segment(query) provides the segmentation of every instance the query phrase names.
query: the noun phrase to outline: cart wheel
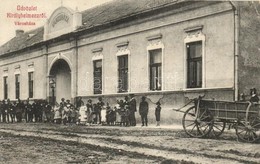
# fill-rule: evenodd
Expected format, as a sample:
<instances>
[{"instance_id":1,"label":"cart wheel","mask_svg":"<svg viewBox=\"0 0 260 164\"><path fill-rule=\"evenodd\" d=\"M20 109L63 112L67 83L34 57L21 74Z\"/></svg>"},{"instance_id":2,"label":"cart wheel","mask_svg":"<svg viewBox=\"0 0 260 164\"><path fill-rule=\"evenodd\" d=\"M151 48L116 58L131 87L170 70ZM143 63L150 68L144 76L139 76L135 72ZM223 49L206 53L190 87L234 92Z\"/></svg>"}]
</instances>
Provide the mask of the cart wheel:
<instances>
[{"instance_id":1,"label":"cart wheel","mask_svg":"<svg viewBox=\"0 0 260 164\"><path fill-rule=\"evenodd\" d=\"M242 142L247 142L252 143L258 141L260 138L260 122L259 118L255 117L254 118L250 118L248 122L244 121L245 120L238 121L238 124L236 126L236 134L239 140L244 141Z\"/></svg>"},{"instance_id":2,"label":"cart wheel","mask_svg":"<svg viewBox=\"0 0 260 164\"><path fill-rule=\"evenodd\" d=\"M196 113L197 110L196 109L194 105L193 107L189 108L185 113L182 120L182 124L185 131L189 136L194 137L201 138L207 135L208 135L212 128L213 124L213 120L211 116L208 111L209 110L203 109L205 110L199 110L197 114Z\"/></svg>"},{"instance_id":3,"label":"cart wheel","mask_svg":"<svg viewBox=\"0 0 260 164\"><path fill-rule=\"evenodd\" d=\"M213 125L212 129L209 135L210 136L216 138L220 136L224 131L226 126L226 122L214 122Z\"/></svg>"}]
</instances>

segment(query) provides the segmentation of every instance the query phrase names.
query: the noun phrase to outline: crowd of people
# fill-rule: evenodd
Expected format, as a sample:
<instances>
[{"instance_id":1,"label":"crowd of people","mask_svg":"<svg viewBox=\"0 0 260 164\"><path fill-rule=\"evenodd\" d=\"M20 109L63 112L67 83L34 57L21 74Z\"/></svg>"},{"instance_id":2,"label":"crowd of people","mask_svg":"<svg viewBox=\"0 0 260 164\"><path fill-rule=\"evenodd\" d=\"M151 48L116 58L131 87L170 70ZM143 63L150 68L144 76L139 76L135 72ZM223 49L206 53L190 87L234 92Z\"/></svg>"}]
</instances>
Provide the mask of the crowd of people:
<instances>
[{"instance_id":1,"label":"crowd of people","mask_svg":"<svg viewBox=\"0 0 260 164\"><path fill-rule=\"evenodd\" d=\"M84 101L83 103L80 97L77 103L78 108L80 105L79 112L79 123L88 125L95 124L105 124L109 125L132 126L136 126L136 118L135 114L137 111L137 106L135 96L134 94L130 94L129 96L125 96L124 99L117 100L117 101L116 105L112 107L109 103L104 103L101 97L98 98L98 102L93 104L91 99L88 100L86 106L84 106ZM146 97L143 96L139 105L139 113L141 117L142 126L148 126L148 120L147 115L148 117L149 106L147 100L146 102ZM157 124L158 127L160 124L160 118L161 106L160 102L157 102L156 105L155 113Z\"/></svg>"},{"instance_id":2,"label":"crowd of people","mask_svg":"<svg viewBox=\"0 0 260 164\"><path fill-rule=\"evenodd\" d=\"M130 96L125 96L124 99L117 100L116 104L112 106L107 102L106 104L103 100L101 96L96 103L92 103L92 99L88 99L86 105L83 101L81 97L79 97L74 105L70 103L70 100L66 100L62 98L60 103L57 103L53 106L45 100L35 100L31 104L28 98L26 101L21 101L20 99L11 102L9 99L0 101L0 123L29 122L46 122L66 125L67 124L89 125L96 124L118 125L123 126L136 126L136 119L137 105L134 93L129 95ZM142 126L148 126L148 119L149 105L144 95L141 99L139 106L139 112L141 119ZM160 126L160 120L161 106L160 101L157 101L155 109L155 117L157 122L156 126ZM256 89L250 89L250 102L257 103L259 102ZM245 102L245 97L242 93L241 100Z\"/></svg>"},{"instance_id":3,"label":"crowd of people","mask_svg":"<svg viewBox=\"0 0 260 164\"><path fill-rule=\"evenodd\" d=\"M51 122L52 112L52 107L47 101L43 100L35 100L31 105L28 98L26 101L21 101L19 98L17 102L15 101L11 102L8 98L7 100L2 100L0 104L0 122L8 123L21 122L25 119L25 122Z\"/></svg>"},{"instance_id":4,"label":"crowd of people","mask_svg":"<svg viewBox=\"0 0 260 164\"><path fill-rule=\"evenodd\" d=\"M32 103L30 103L28 98L25 102L20 100L11 102L9 99L1 101L0 106L0 122L6 123L23 122L46 122L66 125L67 124L89 125L96 124L118 125L123 126L136 126L136 118L137 106L135 96L134 94L130 94L129 96L125 96L124 99L118 100L114 106L112 106L107 102L106 104L103 100L101 96L96 103L92 103L92 99L88 99L86 105L80 96L73 106L70 102L70 100L66 100L62 98L60 103L57 103L53 106L45 100L36 100ZM139 105L139 113L141 117L142 126L148 126L148 119L147 117L149 109L149 106L145 96L143 96ZM155 115L158 127L160 124L160 116L161 106L160 102L156 102Z\"/></svg>"}]
</instances>

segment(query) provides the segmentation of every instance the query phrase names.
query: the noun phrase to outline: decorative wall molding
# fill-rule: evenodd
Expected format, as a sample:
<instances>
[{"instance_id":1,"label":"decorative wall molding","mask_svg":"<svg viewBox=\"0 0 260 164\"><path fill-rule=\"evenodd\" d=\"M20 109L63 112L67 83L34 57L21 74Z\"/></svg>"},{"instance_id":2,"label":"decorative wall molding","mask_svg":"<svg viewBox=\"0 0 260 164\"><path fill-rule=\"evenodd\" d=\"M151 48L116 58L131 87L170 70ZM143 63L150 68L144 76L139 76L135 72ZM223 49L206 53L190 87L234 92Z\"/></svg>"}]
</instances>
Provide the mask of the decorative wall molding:
<instances>
[{"instance_id":1,"label":"decorative wall molding","mask_svg":"<svg viewBox=\"0 0 260 164\"><path fill-rule=\"evenodd\" d=\"M161 39L157 39L153 40L150 40L148 43L147 50L159 49L163 49L164 48L164 44L162 43Z\"/></svg>"},{"instance_id":2,"label":"decorative wall molding","mask_svg":"<svg viewBox=\"0 0 260 164\"><path fill-rule=\"evenodd\" d=\"M187 35L184 40L185 43L193 42L200 41L205 41L205 35L201 32L203 31L200 30L196 31L188 32Z\"/></svg>"},{"instance_id":3,"label":"decorative wall molding","mask_svg":"<svg viewBox=\"0 0 260 164\"><path fill-rule=\"evenodd\" d=\"M28 62L28 67L33 67L34 66L34 62L30 62L29 64Z\"/></svg>"},{"instance_id":4,"label":"decorative wall molding","mask_svg":"<svg viewBox=\"0 0 260 164\"><path fill-rule=\"evenodd\" d=\"M195 31L202 31L203 27L203 25L199 25L197 26L189 27L184 29L185 32L187 33Z\"/></svg>"},{"instance_id":5,"label":"decorative wall molding","mask_svg":"<svg viewBox=\"0 0 260 164\"><path fill-rule=\"evenodd\" d=\"M103 48L98 48L91 50L93 54L92 61L96 60L100 60L103 59L103 53L102 55Z\"/></svg>"},{"instance_id":6,"label":"decorative wall molding","mask_svg":"<svg viewBox=\"0 0 260 164\"><path fill-rule=\"evenodd\" d=\"M118 47L118 48L124 46L128 46L129 42L130 41L124 41L126 42L121 42L115 45Z\"/></svg>"},{"instance_id":7,"label":"decorative wall molding","mask_svg":"<svg viewBox=\"0 0 260 164\"><path fill-rule=\"evenodd\" d=\"M15 69L14 74L16 75L17 74L21 74L21 72L20 68L16 68L18 69Z\"/></svg>"},{"instance_id":8,"label":"decorative wall molding","mask_svg":"<svg viewBox=\"0 0 260 164\"><path fill-rule=\"evenodd\" d=\"M129 55L130 55L130 49L129 51L128 46L129 42L127 41L128 42L123 42L119 43L116 45L118 49L117 50L116 56Z\"/></svg>"},{"instance_id":9,"label":"decorative wall molding","mask_svg":"<svg viewBox=\"0 0 260 164\"><path fill-rule=\"evenodd\" d=\"M148 42L147 49L148 50L158 49L162 49L164 48L164 44L162 42L162 34L159 34L155 35L147 37Z\"/></svg>"},{"instance_id":10,"label":"decorative wall molding","mask_svg":"<svg viewBox=\"0 0 260 164\"><path fill-rule=\"evenodd\" d=\"M162 34L158 34L156 35L155 35L147 37L148 42L149 41L157 39L161 39L162 38Z\"/></svg>"},{"instance_id":11,"label":"decorative wall molding","mask_svg":"<svg viewBox=\"0 0 260 164\"><path fill-rule=\"evenodd\" d=\"M7 77L8 75L8 67L5 67L3 70L3 77Z\"/></svg>"},{"instance_id":12,"label":"decorative wall molding","mask_svg":"<svg viewBox=\"0 0 260 164\"><path fill-rule=\"evenodd\" d=\"M16 65L15 68L16 69L20 69L20 65Z\"/></svg>"},{"instance_id":13,"label":"decorative wall molding","mask_svg":"<svg viewBox=\"0 0 260 164\"><path fill-rule=\"evenodd\" d=\"M30 62L28 65L27 73L28 72L34 72L34 62Z\"/></svg>"},{"instance_id":14,"label":"decorative wall molding","mask_svg":"<svg viewBox=\"0 0 260 164\"><path fill-rule=\"evenodd\" d=\"M102 46L101 48L96 48L91 50L92 52L93 53L102 52L103 50Z\"/></svg>"},{"instance_id":15,"label":"decorative wall molding","mask_svg":"<svg viewBox=\"0 0 260 164\"><path fill-rule=\"evenodd\" d=\"M4 67L6 68L3 68L3 72L8 72L8 67Z\"/></svg>"}]
</instances>

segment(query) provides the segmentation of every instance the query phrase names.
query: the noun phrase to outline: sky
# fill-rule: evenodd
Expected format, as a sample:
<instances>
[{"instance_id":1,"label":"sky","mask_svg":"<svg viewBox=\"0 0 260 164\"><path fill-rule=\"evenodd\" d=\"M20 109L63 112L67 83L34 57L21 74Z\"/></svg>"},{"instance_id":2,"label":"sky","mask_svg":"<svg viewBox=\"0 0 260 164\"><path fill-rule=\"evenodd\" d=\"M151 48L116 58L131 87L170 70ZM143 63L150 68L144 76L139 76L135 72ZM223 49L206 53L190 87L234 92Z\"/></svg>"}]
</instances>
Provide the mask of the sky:
<instances>
[{"instance_id":1,"label":"sky","mask_svg":"<svg viewBox=\"0 0 260 164\"><path fill-rule=\"evenodd\" d=\"M15 31L19 29L26 31L28 31L44 25L47 20L55 9L61 6L61 5L75 10L77 7L79 11L82 11L107 2L112 1L110 0L1 0L0 7L0 45L2 45L6 42L8 41L15 36ZM21 13L26 14L24 13L37 14L46 13L47 18L37 18L39 19L33 18L30 19L26 18L22 18L20 19L7 17L8 13ZM15 25L16 20L17 21L22 22L30 21L35 23L35 25ZM38 10L28 11L21 11L21 6L28 7L34 6L34 10L36 6Z\"/></svg>"}]
</instances>

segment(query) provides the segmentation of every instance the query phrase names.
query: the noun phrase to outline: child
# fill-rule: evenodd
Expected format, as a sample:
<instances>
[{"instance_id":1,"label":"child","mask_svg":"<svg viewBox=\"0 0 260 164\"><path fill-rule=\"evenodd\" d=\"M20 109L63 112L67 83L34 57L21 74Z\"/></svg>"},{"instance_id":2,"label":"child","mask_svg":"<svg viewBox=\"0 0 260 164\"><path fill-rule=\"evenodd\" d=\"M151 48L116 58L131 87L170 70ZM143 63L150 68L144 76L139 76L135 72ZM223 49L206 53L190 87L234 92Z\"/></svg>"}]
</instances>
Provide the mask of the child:
<instances>
[{"instance_id":1,"label":"child","mask_svg":"<svg viewBox=\"0 0 260 164\"><path fill-rule=\"evenodd\" d=\"M71 116L71 123L75 124L76 122L77 111L76 110L73 106L71 109L70 118Z\"/></svg>"},{"instance_id":2,"label":"child","mask_svg":"<svg viewBox=\"0 0 260 164\"><path fill-rule=\"evenodd\" d=\"M56 105L54 108L54 123L59 124L61 123L61 116L60 109L59 105Z\"/></svg>"},{"instance_id":3,"label":"child","mask_svg":"<svg viewBox=\"0 0 260 164\"><path fill-rule=\"evenodd\" d=\"M161 105L159 101L155 104L157 105L155 109L155 115L157 123L156 127L157 126L160 126L160 119Z\"/></svg>"}]
</instances>

